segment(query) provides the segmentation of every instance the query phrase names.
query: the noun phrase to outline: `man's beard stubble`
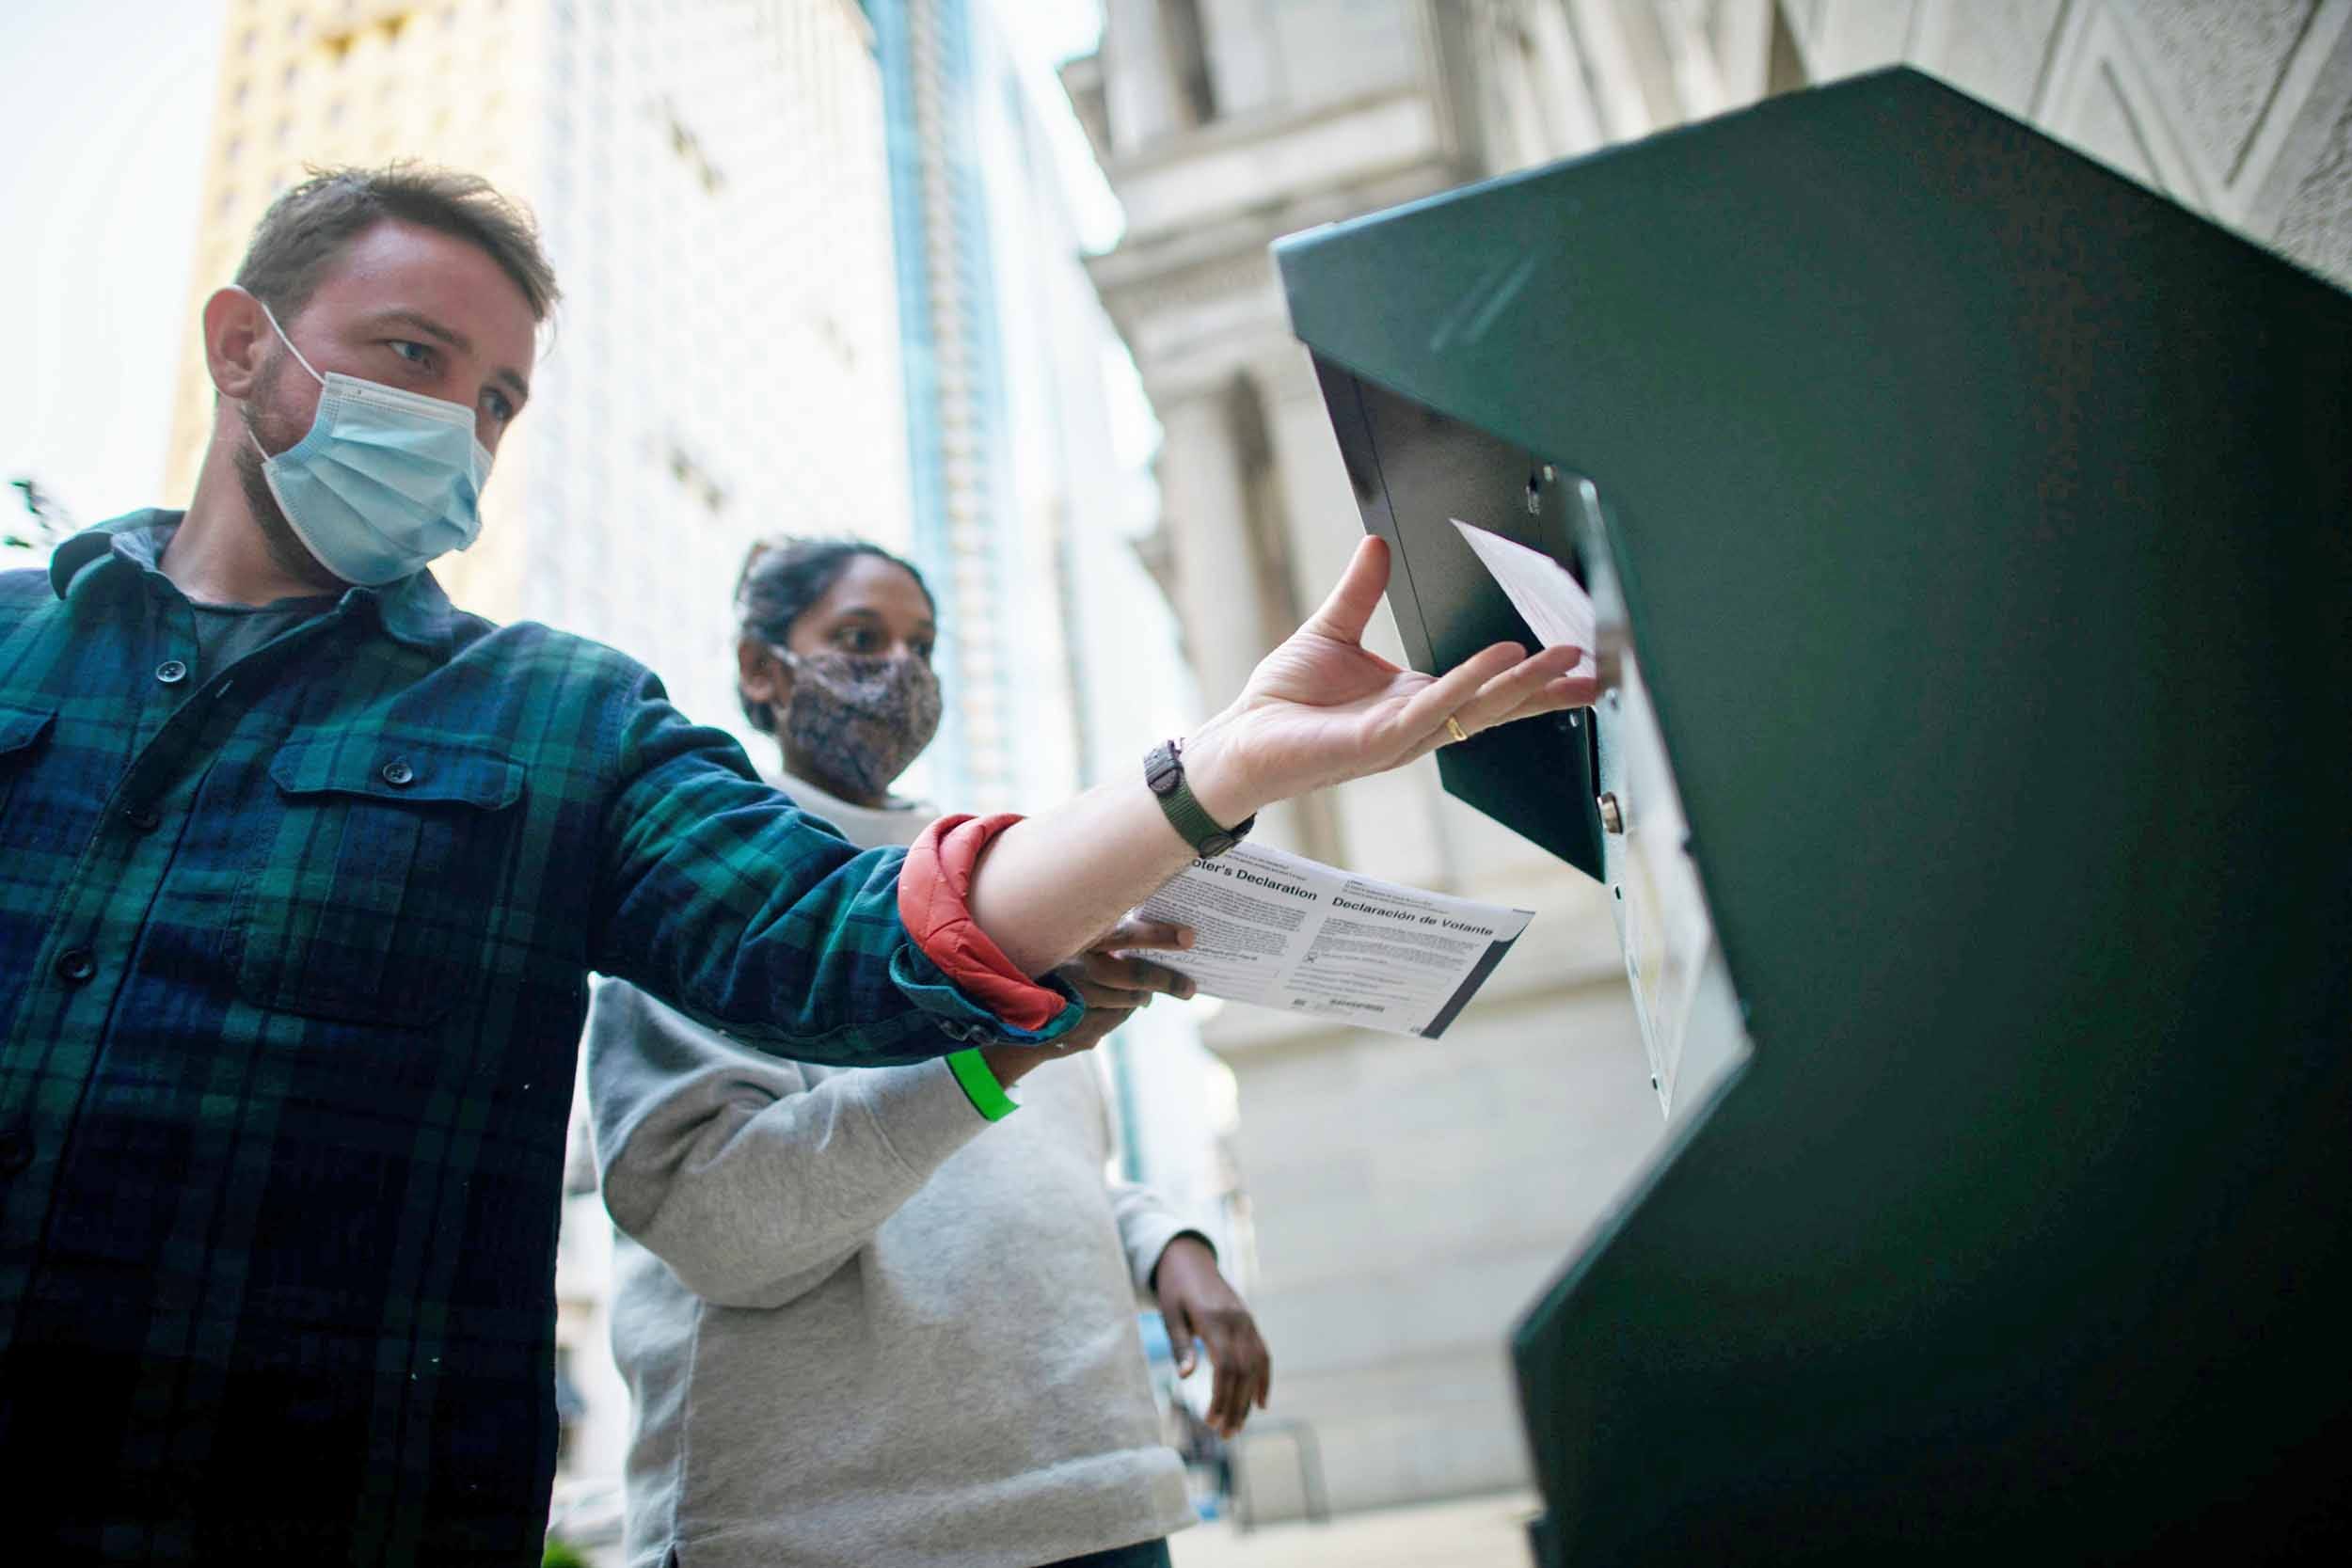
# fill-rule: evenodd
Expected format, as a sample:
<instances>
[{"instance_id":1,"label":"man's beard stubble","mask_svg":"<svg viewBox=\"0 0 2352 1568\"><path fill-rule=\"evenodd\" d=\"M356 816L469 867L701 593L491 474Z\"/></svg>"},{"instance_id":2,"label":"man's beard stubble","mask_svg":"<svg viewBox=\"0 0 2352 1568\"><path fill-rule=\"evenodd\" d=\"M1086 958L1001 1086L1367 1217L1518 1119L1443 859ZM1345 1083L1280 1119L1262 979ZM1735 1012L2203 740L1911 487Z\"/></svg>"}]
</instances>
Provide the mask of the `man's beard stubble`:
<instances>
[{"instance_id":1,"label":"man's beard stubble","mask_svg":"<svg viewBox=\"0 0 2352 1568\"><path fill-rule=\"evenodd\" d=\"M260 529L274 565L288 578L332 593L350 586L321 564L294 531L263 475L263 457L250 437L232 452L232 462L247 509ZM274 415L255 411L270 409L287 356L281 349L271 356L238 411L250 436L274 451L283 451L302 438L302 431L289 435L267 427L280 423Z\"/></svg>"}]
</instances>

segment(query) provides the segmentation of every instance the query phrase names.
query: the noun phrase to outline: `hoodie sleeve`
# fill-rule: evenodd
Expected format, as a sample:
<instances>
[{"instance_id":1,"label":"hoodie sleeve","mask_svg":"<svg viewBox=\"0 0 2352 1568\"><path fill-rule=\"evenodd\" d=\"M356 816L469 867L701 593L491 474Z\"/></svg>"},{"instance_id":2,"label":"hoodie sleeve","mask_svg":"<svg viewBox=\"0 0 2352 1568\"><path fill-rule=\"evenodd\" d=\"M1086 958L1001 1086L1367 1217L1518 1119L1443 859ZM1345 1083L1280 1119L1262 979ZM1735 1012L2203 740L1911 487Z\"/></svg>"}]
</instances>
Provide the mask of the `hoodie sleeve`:
<instances>
[{"instance_id":1,"label":"hoodie sleeve","mask_svg":"<svg viewBox=\"0 0 2352 1568\"><path fill-rule=\"evenodd\" d=\"M990 1125L945 1061L824 1073L736 1044L623 982L608 980L596 992L587 1038L587 1085L602 1195L615 1225L666 1262L687 1287L717 1306L779 1307L816 1287L856 1252L945 1161Z\"/></svg>"}]
</instances>

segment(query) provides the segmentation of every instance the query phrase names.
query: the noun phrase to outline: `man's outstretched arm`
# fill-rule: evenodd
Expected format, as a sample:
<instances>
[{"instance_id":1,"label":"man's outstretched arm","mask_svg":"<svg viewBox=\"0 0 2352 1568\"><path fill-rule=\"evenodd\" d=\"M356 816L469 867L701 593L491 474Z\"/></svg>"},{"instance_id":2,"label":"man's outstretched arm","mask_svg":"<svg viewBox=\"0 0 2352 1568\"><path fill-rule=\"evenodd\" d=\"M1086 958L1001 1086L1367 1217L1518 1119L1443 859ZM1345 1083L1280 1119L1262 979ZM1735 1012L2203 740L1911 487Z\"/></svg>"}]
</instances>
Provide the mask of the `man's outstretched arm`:
<instances>
[{"instance_id":1,"label":"man's outstretched arm","mask_svg":"<svg viewBox=\"0 0 2352 1568\"><path fill-rule=\"evenodd\" d=\"M1517 644L1496 643L1438 678L1401 669L1361 647L1362 633L1386 587L1387 546L1368 537L1322 609L1260 664L1240 697L1187 737L1182 752L1192 791L1216 821L1231 828L1268 804L1409 763L1451 739L1449 717L1469 736L1508 721L1594 701L1595 680L1568 674L1584 651L1553 647L1528 657ZM972 919L1023 974L1041 974L1080 949L1189 863L1194 851L1171 828L1137 767L1134 776L1011 826L989 843L971 879L967 898Z\"/></svg>"}]
</instances>

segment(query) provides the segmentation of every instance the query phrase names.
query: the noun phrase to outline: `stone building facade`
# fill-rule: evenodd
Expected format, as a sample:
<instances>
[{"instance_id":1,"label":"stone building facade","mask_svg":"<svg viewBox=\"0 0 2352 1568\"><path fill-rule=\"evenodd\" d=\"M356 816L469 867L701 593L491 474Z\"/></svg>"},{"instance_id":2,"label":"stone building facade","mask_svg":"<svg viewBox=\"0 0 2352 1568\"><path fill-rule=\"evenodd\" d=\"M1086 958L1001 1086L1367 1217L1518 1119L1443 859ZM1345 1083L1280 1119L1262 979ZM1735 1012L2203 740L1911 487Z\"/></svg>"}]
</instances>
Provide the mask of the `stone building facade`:
<instances>
[{"instance_id":1,"label":"stone building facade","mask_svg":"<svg viewBox=\"0 0 2352 1568\"><path fill-rule=\"evenodd\" d=\"M2342 282L2352 269L2352 0L1107 0L1100 52L1064 66L1063 81L1128 217L1124 239L1090 266L1162 421L1162 520L1146 554L1176 610L1205 704L1218 705L1335 577L1361 530L1307 360L1292 341L1267 247L1278 236L1735 108L1765 95L1907 60ZM1257 1309L1279 1365L1277 1414L1313 1428L1336 1507L1365 1507L1511 1485L1526 1474L1502 1349L1509 1323L1608 1208L1663 1134L1598 890L1442 794L1428 764L1269 817L1268 837L1357 869L1539 911L1531 933L1442 1043L1434 1046L1235 1007L1205 1033L1239 1076L1241 1162L1258 1227ZM1243 1461L1279 1489L1290 1470L1273 1433ZM1399 653L1384 616L1375 645Z\"/></svg>"}]
</instances>

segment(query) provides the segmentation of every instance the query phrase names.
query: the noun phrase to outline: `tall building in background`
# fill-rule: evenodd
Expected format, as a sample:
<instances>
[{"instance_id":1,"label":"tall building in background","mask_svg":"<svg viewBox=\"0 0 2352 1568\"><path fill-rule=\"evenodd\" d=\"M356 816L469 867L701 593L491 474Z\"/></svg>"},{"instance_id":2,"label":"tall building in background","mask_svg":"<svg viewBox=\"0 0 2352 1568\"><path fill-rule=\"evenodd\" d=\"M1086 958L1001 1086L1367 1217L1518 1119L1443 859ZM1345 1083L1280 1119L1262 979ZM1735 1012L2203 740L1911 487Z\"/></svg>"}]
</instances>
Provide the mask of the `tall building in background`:
<instances>
[{"instance_id":1,"label":"tall building in background","mask_svg":"<svg viewBox=\"0 0 2352 1568\"><path fill-rule=\"evenodd\" d=\"M873 6L885 85L916 555L930 569L945 610L936 660L949 694L934 778L939 798L973 810L1058 799L1077 774L1082 732L1073 653L1059 615L1067 585L1069 517L1049 491L1069 483L1041 471L1037 446L1023 430L1073 398L1058 365L1037 360L1032 344L1008 337L1009 317L1031 296L1022 248L1036 242L1023 228L1059 199L1052 165L1025 163L1033 111L1019 70L985 5L969 0L880 0Z\"/></svg>"},{"instance_id":2,"label":"tall building in background","mask_svg":"<svg viewBox=\"0 0 2352 1568\"><path fill-rule=\"evenodd\" d=\"M1129 220L1122 243L1091 265L1167 434L1157 463L1165 510L1150 546L1210 705L1228 699L1259 656L1316 600L1362 531L1308 361L1293 341L1266 246L1279 236L1723 111L1812 82L1907 58L2340 280L2352 280L2352 4L2344 0L2021 0L1979 7L1911 0L1108 0L1101 52L1065 66L1062 78ZM1516 1484L1526 1473L1502 1350L1508 1324L1605 1212L1661 1132L1600 891L1442 794L1429 765L1347 787L1260 831L1354 868L1541 911L1525 938L1439 1048L1241 1008L1215 1020L1205 1037L1239 1076L1241 1159L1258 1223L1260 1320L1281 1368L1278 1410L1316 1429L1335 1506L1363 1507ZM1252 1474L1268 1511L1292 1470L1279 1452ZM1399 655L1384 613L1375 641Z\"/></svg>"},{"instance_id":3,"label":"tall building in background","mask_svg":"<svg viewBox=\"0 0 2352 1568\"><path fill-rule=\"evenodd\" d=\"M535 209L566 296L544 340L529 412L501 448L478 545L435 568L457 604L496 620L536 619L612 643L651 666L690 715L744 731L734 696L728 591L748 542L775 531L858 531L902 549L912 542L880 78L870 26L856 0L714 0L663 8L611 0L231 0L189 319L209 291L228 281L267 200L314 166L415 158L477 171ZM191 325L167 490L185 500L210 428L213 398Z\"/></svg>"}]
</instances>

